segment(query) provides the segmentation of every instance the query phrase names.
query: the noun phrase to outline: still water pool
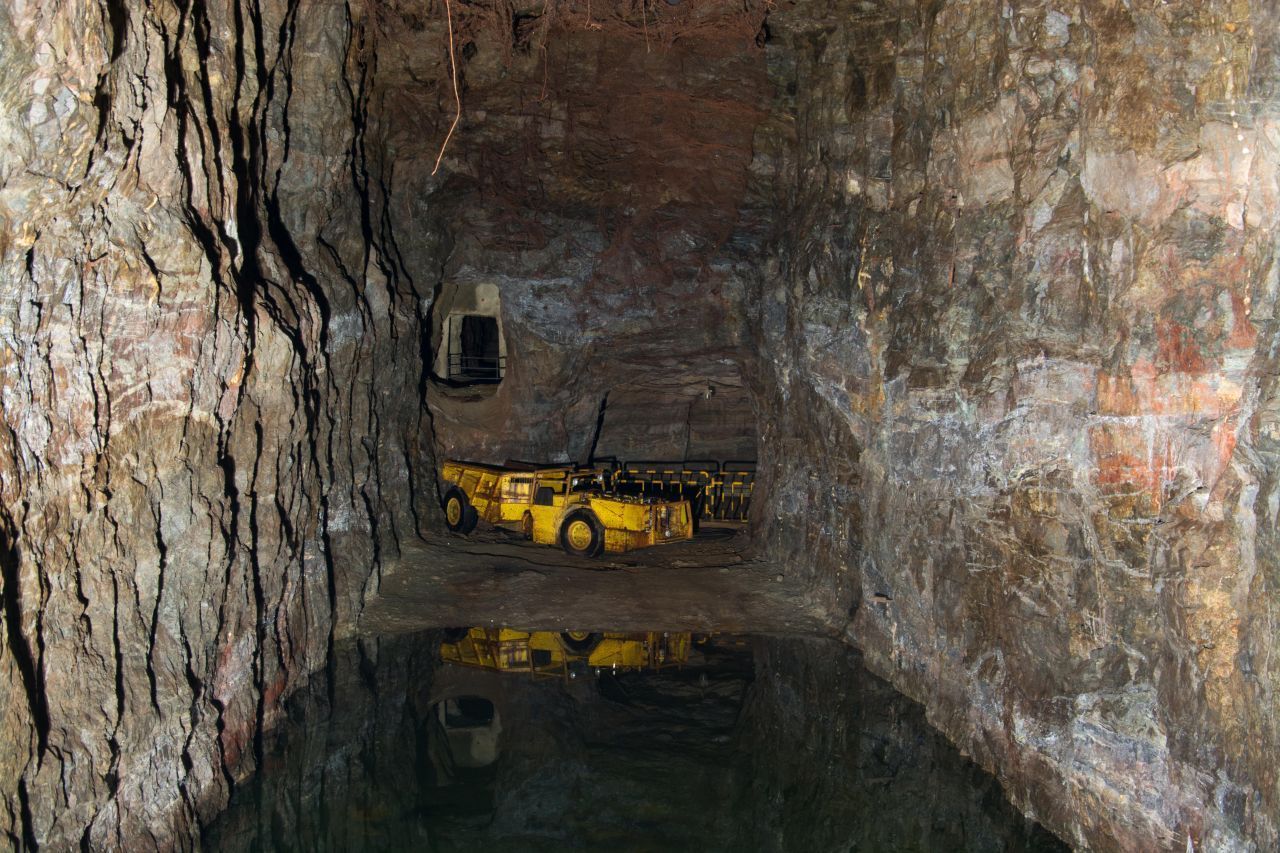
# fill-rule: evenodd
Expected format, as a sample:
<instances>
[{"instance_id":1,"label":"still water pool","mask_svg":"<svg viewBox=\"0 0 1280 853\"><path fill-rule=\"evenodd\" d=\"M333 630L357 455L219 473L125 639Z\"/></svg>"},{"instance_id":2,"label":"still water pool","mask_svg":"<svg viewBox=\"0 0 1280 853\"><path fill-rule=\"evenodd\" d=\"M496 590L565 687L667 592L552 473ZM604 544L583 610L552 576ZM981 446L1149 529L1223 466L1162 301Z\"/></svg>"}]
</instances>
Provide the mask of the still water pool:
<instances>
[{"instance_id":1,"label":"still water pool","mask_svg":"<svg viewBox=\"0 0 1280 853\"><path fill-rule=\"evenodd\" d=\"M355 641L337 648L331 666L288 703L288 719L264 738L258 772L235 789L229 808L205 830L204 845L210 850L502 851L1058 851L1066 846L1010 806L996 781L962 756L925 722L922 709L864 669L856 652L833 640L674 635L500 636L447 636L441 661L441 631L389 639Z\"/></svg>"}]
</instances>

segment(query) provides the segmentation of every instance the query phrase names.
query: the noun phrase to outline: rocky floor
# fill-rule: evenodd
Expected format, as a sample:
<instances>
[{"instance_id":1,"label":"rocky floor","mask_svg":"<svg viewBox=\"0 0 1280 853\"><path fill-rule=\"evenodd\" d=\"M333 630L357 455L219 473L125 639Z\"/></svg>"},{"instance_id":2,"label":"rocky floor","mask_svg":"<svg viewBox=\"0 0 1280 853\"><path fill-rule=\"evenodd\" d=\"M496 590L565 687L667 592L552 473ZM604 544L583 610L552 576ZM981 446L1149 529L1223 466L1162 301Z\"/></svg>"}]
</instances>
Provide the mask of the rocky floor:
<instances>
[{"instance_id":1,"label":"rocky floor","mask_svg":"<svg viewBox=\"0 0 1280 853\"><path fill-rule=\"evenodd\" d=\"M390 562L378 594L367 602L359 626L365 636L411 632L436 627L494 624L546 629L583 628L621 630L686 630L765 634L834 634L843 623L807 588L752 552L745 527L706 524L694 540L592 560L571 557L558 549L531 544L501 530L477 531L468 537L444 536L403 546L400 560Z\"/></svg>"}]
</instances>

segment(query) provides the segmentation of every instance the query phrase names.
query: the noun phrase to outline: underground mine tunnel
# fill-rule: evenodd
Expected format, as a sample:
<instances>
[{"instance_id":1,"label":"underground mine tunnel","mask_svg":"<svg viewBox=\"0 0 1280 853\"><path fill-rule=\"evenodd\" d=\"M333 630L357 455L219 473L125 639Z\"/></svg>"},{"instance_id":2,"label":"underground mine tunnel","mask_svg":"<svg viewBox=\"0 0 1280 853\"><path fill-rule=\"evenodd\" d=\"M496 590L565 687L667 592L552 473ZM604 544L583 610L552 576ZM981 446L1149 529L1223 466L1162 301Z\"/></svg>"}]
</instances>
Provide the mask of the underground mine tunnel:
<instances>
[{"instance_id":1,"label":"underground mine tunnel","mask_svg":"<svg viewBox=\"0 0 1280 853\"><path fill-rule=\"evenodd\" d=\"M0 8L0 581L0 831L10 849L1015 850L1265 851L1280 847L1280 331L1277 327L1280 110L1280 11L1255 0L345 0L64 0L50 5L12 0Z\"/></svg>"}]
</instances>

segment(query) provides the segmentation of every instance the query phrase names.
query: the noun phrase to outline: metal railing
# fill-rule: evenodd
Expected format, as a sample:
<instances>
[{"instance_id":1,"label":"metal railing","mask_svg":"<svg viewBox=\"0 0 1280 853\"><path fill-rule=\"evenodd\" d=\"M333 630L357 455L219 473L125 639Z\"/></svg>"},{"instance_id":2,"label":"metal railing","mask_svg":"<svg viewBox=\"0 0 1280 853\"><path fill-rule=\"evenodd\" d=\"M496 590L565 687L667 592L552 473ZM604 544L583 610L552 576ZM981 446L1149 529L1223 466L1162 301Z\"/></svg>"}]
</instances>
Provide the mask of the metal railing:
<instances>
[{"instance_id":1,"label":"metal railing","mask_svg":"<svg viewBox=\"0 0 1280 853\"><path fill-rule=\"evenodd\" d=\"M496 383L501 381L505 372L505 357L490 357L470 356L451 352L447 359L448 379L452 381L469 384Z\"/></svg>"},{"instance_id":2,"label":"metal railing","mask_svg":"<svg viewBox=\"0 0 1280 853\"><path fill-rule=\"evenodd\" d=\"M620 463L615 483L619 491L669 499L690 500L695 516L703 520L748 521L755 477L755 462L675 461L651 461L635 462Z\"/></svg>"}]
</instances>

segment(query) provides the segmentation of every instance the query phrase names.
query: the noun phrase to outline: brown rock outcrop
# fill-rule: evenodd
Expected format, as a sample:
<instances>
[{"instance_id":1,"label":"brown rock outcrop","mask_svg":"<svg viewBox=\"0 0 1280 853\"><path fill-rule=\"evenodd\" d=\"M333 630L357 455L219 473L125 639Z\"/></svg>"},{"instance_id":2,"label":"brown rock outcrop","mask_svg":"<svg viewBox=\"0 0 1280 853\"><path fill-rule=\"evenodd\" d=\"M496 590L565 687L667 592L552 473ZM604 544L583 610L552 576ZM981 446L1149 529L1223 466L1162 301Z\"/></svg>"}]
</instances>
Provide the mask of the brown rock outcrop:
<instances>
[{"instance_id":1,"label":"brown rock outcrop","mask_svg":"<svg viewBox=\"0 0 1280 853\"><path fill-rule=\"evenodd\" d=\"M384 553L417 524L410 497L433 478L430 445L420 440L420 379L420 313L428 308L398 262L383 187L372 175L365 126L374 32L363 13L341 5L75 2L11 5L0 17L4 54L0 330L0 476L6 652L0 660L2 832L22 846L166 847L186 840L225 800L229 779L252 770L260 732L278 710L279 699L324 662L333 637L348 629Z\"/></svg>"},{"instance_id":2,"label":"brown rock outcrop","mask_svg":"<svg viewBox=\"0 0 1280 853\"><path fill-rule=\"evenodd\" d=\"M756 172L785 224L759 290L759 340L766 362L761 445L772 465L767 534L778 556L852 606L848 637L866 651L869 665L926 705L933 722L999 774L1014 799L1074 844L1102 849L1270 849L1280 842L1276 641L1277 524L1276 257L1276 14L1264 6L1084 2L800 7L772 16L771 76L785 97L759 142Z\"/></svg>"}]
</instances>

